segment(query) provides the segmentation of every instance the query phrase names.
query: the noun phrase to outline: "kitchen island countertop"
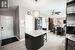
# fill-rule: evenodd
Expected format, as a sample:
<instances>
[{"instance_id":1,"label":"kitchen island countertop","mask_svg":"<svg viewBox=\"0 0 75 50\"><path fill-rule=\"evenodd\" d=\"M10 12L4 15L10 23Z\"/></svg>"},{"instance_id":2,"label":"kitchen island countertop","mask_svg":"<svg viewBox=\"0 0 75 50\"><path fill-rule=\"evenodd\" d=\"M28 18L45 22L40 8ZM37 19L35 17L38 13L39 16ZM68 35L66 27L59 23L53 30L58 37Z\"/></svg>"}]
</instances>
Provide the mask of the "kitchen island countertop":
<instances>
[{"instance_id":1,"label":"kitchen island countertop","mask_svg":"<svg viewBox=\"0 0 75 50\"><path fill-rule=\"evenodd\" d=\"M26 34L28 34L34 37L36 37L44 34L48 32L46 31L40 30L36 30L31 32L26 32Z\"/></svg>"}]
</instances>

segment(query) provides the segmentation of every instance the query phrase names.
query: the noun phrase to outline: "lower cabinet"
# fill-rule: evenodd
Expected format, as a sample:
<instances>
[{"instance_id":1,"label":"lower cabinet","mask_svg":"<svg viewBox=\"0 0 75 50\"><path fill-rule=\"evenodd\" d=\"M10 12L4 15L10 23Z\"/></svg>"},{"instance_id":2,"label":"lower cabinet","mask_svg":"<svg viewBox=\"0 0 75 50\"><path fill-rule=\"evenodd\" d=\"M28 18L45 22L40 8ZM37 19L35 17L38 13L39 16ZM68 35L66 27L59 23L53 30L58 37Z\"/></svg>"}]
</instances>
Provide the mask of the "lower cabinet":
<instances>
[{"instance_id":1,"label":"lower cabinet","mask_svg":"<svg viewBox=\"0 0 75 50\"><path fill-rule=\"evenodd\" d=\"M67 49L65 50L75 50L75 41L73 41L69 39L67 39Z\"/></svg>"},{"instance_id":2,"label":"lower cabinet","mask_svg":"<svg viewBox=\"0 0 75 50\"><path fill-rule=\"evenodd\" d=\"M64 33L63 28L59 27L57 27L57 35L64 35Z\"/></svg>"},{"instance_id":3,"label":"lower cabinet","mask_svg":"<svg viewBox=\"0 0 75 50\"><path fill-rule=\"evenodd\" d=\"M27 50L37 50L44 45L44 36L42 35L35 37L31 36L27 34L25 34L25 42Z\"/></svg>"}]
</instances>

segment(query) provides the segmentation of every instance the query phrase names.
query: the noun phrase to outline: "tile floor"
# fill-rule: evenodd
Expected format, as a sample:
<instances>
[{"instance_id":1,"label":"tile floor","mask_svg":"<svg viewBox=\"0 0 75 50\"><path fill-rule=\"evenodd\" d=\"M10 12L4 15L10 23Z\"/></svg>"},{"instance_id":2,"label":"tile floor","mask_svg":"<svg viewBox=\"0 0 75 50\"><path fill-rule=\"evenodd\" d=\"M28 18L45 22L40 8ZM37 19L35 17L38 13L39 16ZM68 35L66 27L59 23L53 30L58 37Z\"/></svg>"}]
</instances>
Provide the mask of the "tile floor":
<instances>
[{"instance_id":1,"label":"tile floor","mask_svg":"<svg viewBox=\"0 0 75 50\"><path fill-rule=\"evenodd\" d=\"M56 35L52 33L51 33L49 34L48 35L48 39L47 43L45 43L43 47L38 50L65 50L65 36L62 36Z\"/></svg>"},{"instance_id":2,"label":"tile floor","mask_svg":"<svg viewBox=\"0 0 75 50\"><path fill-rule=\"evenodd\" d=\"M44 46L39 49L40 50L65 50L65 36L62 36L56 35L50 32L51 33L46 34L48 35L48 40L49 41L45 42ZM25 46L25 42L24 44L25 41L17 41L19 42L15 42L1 47L0 45L0 50L27 50Z\"/></svg>"}]
</instances>

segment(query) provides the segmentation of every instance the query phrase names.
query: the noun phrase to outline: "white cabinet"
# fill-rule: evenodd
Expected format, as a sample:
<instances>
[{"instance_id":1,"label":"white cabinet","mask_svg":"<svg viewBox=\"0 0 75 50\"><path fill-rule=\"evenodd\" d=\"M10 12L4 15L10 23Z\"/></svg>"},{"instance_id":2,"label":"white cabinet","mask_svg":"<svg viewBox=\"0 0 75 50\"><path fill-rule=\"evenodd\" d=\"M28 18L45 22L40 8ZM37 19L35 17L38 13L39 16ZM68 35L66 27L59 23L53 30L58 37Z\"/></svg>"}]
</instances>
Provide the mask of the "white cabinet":
<instances>
[{"instance_id":1,"label":"white cabinet","mask_svg":"<svg viewBox=\"0 0 75 50\"><path fill-rule=\"evenodd\" d=\"M75 0L69 0L67 1L71 1L67 3L67 26L75 26Z\"/></svg>"},{"instance_id":2,"label":"white cabinet","mask_svg":"<svg viewBox=\"0 0 75 50\"><path fill-rule=\"evenodd\" d=\"M67 16L67 26L75 26L75 16Z\"/></svg>"},{"instance_id":3,"label":"white cabinet","mask_svg":"<svg viewBox=\"0 0 75 50\"><path fill-rule=\"evenodd\" d=\"M67 14L74 13L75 13L75 6L70 6L72 7L68 7L67 10Z\"/></svg>"}]
</instances>

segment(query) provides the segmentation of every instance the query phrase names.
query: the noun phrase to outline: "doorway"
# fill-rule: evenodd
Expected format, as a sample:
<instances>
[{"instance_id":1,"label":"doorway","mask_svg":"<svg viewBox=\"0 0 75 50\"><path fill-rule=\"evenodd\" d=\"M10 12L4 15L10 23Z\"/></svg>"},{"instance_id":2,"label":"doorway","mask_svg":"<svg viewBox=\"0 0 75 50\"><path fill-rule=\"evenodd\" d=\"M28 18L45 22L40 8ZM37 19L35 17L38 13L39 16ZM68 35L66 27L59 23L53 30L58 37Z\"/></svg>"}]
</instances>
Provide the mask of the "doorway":
<instances>
[{"instance_id":1,"label":"doorway","mask_svg":"<svg viewBox=\"0 0 75 50\"><path fill-rule=\"evenodd\" d=\"M49 20L48 24L49 22L48 29L48 30L52 30L54 25L53 23L53 19L52 18L48 18L48 22Z\"/></svg>"},{"instance_id":2,"label":"doorway","mask_svg":"<svg viewBox=\"0 0 75 50\"><path fill-rule=\"evenodd\" d=\"M10 38L15 36L14 35L13 27L14 29L13 24L13 16L2 16L1 14L0 19L0 41L4 39Z\"/></svg>"}]
</instances>

